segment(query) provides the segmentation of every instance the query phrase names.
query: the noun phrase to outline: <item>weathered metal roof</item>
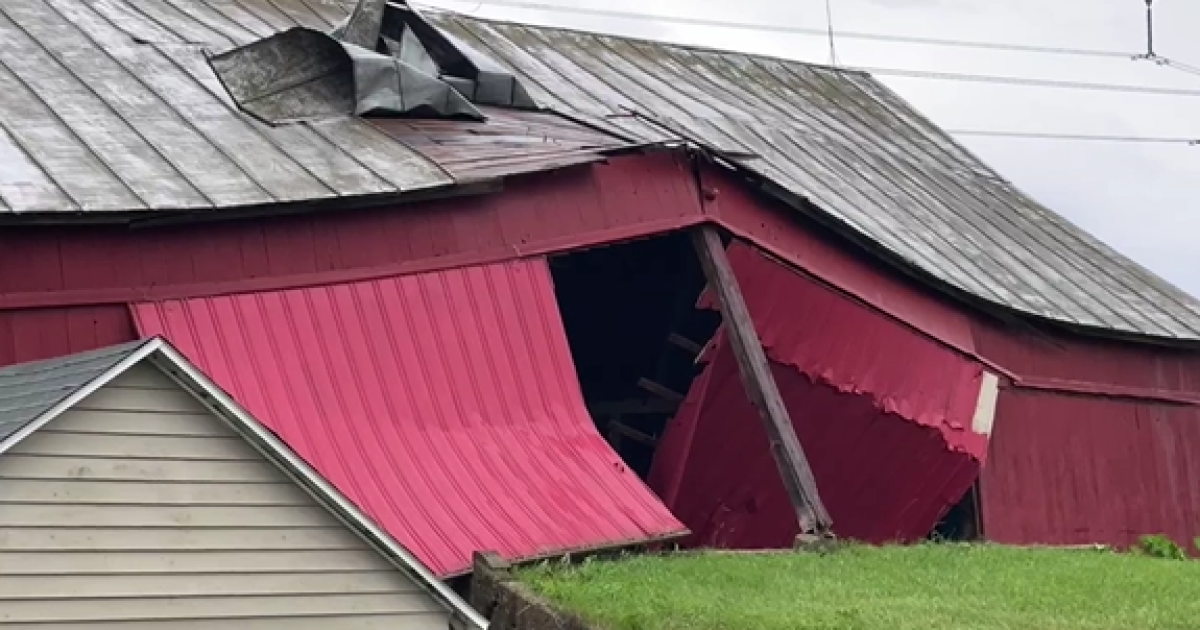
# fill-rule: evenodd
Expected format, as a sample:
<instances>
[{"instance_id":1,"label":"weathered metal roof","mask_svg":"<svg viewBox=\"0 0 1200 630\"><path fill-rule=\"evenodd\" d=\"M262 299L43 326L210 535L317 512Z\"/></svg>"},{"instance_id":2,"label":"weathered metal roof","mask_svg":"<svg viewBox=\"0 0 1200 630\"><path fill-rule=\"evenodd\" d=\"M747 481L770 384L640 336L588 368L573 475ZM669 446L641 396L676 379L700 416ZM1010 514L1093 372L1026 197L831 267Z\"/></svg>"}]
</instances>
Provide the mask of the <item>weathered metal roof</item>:
<instances>
[{"instance_id":1,"label":"weathered metal roof","mask_svg":"<svg viewBox=\"0 0 1200 630\"><path fill-rule=\"evenodd\" d=\"M488 111L495 121L443 121L426 128L421 121L346 117L270 126L239 110L207 63L206 56L298 26L327 31L344 19L348 10L338 0L83 0L5 0L0 3L0 215L83 214L84 219L148 210L189 211L392 195L453 185L463 176L472 180L554 168L566 164L603 159L594 146L616 147L621 142L551 113ZM490 155L491 163L470 164Z\"/></svg>"},{"instance_id":2,"label":"weathered metal roof","mask_svg":"<svg viewBox=\"0 0 1200 630\"><path fill-rule=\"evenodd\" d=\"M557 115L492 107L479 106L488 121L482 125L448 120L424 119L377 119L371 122L378 128L400 140L435 162L461 183L530 172L539 172L602 159L602 154L629 148L628 142Z\"/></svg>"},{"instance_id":3,"label":"weathered metal roof","mask_svg":"<svg viewBox=\"0 0 1200 630\"><path fill-rule=\"evenodd\" d=\"M137 341L65 357L10 366L0 369L0 444L31 422L49 411L73 393L110 370L147 342Z\"/></svg>"},{"instance_id":4,"label":"weathered metal roof","mask_svg":"<svg viewBox=\"0 0 1200 630\"><path fill-rule=\"evenodd\" d=\"M883 85L867 74L789 61L550 28L489 21L449 13L428 12L424 16L456 40L512 69L534 100L547 107L608 124L637 139L657 141L685 138L728 153L738 164L770 180L786 200L808 200L838 227L876 244L895 261L965 293L1017 311L1065 323L1121 333L1190 340L1200 339L1200 304L1016 189Z\"/></svg>"},{"instance_id":5,"label":"weathered metal roof","mask_svg":"<svg viewBox=\"0 0 1200 630\"><path fill-rule=\"evenodd\" d=\"M349 118L271 128L237 111L207 63L205 53L245 42L300 23L328 29L345 11L329 1L290 2L197 0L173 2L46 0L4 0L0 5L0 211L20 213L200 209L307 201L350 196L387 194L452 184L451 178L429 160L361 120Z\"/></svg>"}]
</instances>

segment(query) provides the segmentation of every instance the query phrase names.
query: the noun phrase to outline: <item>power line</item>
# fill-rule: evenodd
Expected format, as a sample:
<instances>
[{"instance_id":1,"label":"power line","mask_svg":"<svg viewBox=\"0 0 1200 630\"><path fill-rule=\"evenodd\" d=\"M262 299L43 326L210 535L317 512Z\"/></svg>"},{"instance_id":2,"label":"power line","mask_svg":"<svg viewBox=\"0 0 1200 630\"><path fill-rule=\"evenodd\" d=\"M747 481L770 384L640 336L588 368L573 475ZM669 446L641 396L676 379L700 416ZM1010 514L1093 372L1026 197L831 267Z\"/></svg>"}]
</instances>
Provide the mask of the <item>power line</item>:
<instances>
[{"instance_id":1,"label":"power line","mask_svg":"<svg viewBox=\"0 0 1200 630\"><path fill-rule=\"evenodd\" d=\"M647 13L544 4L519 0L444 0L450 2L501 7L639 21L654 20L671 24L789 34L828 37L828 29L749 23ZM838 31L836 36L840 38L912 44L1046 54L1129 59L1136 55L1126 51L1013 44L993 42L919 37L866 32Z\"/></svg>"},{"instance_id":2,"label":"power line","mask_svg":"<svg viewBox=\"0 0 1200 630\"><path fill-rule=\"evenodd\" d=\"M1157 137L1051 133L1029 132L994 130L949 130L945 132L953 135L998 138L1018 139L1086 141L1149 144L1169 144L1189 146L1200 146L1200 136L1195 138L1177 137Z\"/></svg>"},{"instance_id":3,"label":"power line","mask_svg":"<svg viewBox=\"0 0 1200 630\"><path fill-rule=\"evenodd\" d=\"M1159 66L1175 70L1195 76L1200 76L1200 67L1177 61L1173 59L1156 55L1147 54L1136 57L1137 60L1142 60L1151 62Z\"/></svg>"},{"instance_id":4,"label":"power line","mask_svg":"<svg viewBox=\"0 0 1200 630\"><path fill-rule=\"evenodd\" d=\"M1031 87L1099 91L1176 96L1200 97L1200 89L1175 88L1101 83L1096 83L1008 76L969 74L887 68L857 67L853 69L879 76L890 76L906 78L998 84Z\"/></svg>"}]
</instances>

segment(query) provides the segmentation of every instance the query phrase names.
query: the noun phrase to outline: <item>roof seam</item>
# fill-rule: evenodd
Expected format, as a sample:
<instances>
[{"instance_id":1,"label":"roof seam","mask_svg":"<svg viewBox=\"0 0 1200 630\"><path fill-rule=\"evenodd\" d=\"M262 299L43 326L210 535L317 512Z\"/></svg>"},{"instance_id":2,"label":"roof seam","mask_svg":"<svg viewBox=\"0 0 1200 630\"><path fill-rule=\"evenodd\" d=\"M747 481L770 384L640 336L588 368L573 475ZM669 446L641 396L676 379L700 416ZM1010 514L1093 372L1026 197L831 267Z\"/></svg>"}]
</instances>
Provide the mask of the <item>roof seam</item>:
<instances>
[{"instance_id":1,"label":"roof seam","mask_svg":"<svg viewBox=\"0 0 1200 630\"><path fill-rule=\"evenodd\" d=\"M215 201L193 183L175 161L170 158L135 125L122 114L108 100L103 98L87 81L68 67L67 70L99 101L105 105L109 110L167 165L178 174L181 179L212 207L216 206ZM129 73L129 69L108 50L97 42L77 24L60 11L53 3L48 0L46 5L59 16L64 23L68 24L95 48L115 65ZM86 10L94 12L102 20L109 23L116 31L122 31L107 16L95 11L91 5L87 5ZM169 106L153 91L137 78L142 85L165 105ZM138 196L144 206L153 207L151 203Z\"/></svg>"}]
</instances>

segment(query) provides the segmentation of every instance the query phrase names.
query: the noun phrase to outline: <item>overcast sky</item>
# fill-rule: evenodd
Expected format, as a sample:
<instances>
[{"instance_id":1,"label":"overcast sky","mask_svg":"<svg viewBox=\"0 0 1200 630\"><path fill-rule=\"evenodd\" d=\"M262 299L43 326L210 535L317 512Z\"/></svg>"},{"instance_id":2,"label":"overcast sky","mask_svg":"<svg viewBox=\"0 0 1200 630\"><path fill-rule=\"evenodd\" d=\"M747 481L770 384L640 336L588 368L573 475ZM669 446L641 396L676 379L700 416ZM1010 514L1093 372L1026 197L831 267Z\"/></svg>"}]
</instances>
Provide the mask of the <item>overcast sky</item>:
<instances>
[{"instance_id":1,"label":"overcast sky","mask_svg":"<svg viewBox=\"0 0 1200 630\"><path fill-rule=\"evenodd\" d=\"M1194 295L1200 295L1200 213L1194 200L1200 189L1200 146L964 137L960 140L1022 189L1128 255ZM1133 53L1145 51L1145 0L831 0L835 30L1058 47L1128 50ZM880 78L944 128L1137 136L1200 138L1200 97L1146 95L1020 87L901 78ZM1200 76L1130 60L1003 52L846 39L836 39L837 60L845 65L1044 78L1074 81L1200 89ZM489 0L423 0L427 3L476 15L732 49L828 64L829 42L821 37L690 26L643 20L614 19L560 12L541 12L490 5ZM826 25L825 0L527 0L540 4L823 29ZM1200 67L1200 0L1155 0L1157 53Z\"/></svg>"}]
</instances>

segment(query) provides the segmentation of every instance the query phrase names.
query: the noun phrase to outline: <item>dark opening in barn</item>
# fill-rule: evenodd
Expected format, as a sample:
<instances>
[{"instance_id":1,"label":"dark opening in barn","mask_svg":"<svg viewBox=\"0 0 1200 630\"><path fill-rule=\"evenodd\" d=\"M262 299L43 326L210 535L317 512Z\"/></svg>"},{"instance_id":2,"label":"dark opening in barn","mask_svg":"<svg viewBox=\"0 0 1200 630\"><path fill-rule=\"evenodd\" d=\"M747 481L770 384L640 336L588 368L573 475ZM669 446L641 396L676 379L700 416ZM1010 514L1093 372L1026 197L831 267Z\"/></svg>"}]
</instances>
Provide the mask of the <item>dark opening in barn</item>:
<instances>
[{"instance_id":1,"label":"dark opening in barn","mask_svg":"<svg viewBox=\"0 0 1200 630\"><path fill-rule=\"evenodd\" d=\"M976 541L982 539L981 517L979 509L979 484L977 480L959 501L945 514L927 538L937 541Z\"/></svg>"},{"instance_id":2,"label":"dark opening in barn","mask_svg":"<svg viewBox=\"0 0 1200 630\"><path fill-rule=\"evenodd\" d=\"M643 478L647 477L658 440L699 370L695 358L719 325L720 315L714 311L695 307L706 282L688 234L680 232L616 245L570 253L550 259L555 290L584 397L598 428L627 464Z\"/></svg>"}]
</instances>

